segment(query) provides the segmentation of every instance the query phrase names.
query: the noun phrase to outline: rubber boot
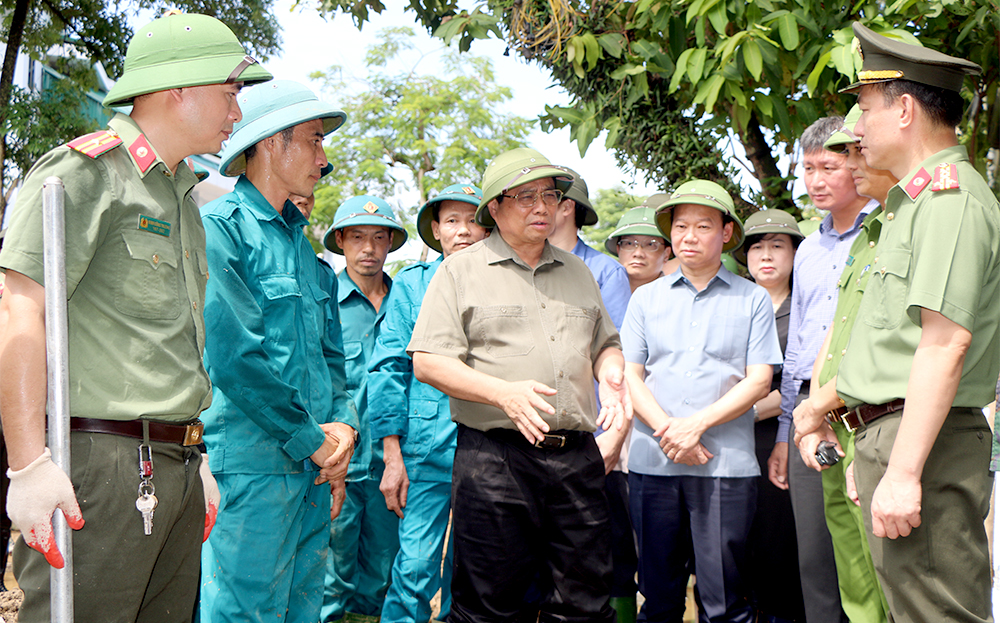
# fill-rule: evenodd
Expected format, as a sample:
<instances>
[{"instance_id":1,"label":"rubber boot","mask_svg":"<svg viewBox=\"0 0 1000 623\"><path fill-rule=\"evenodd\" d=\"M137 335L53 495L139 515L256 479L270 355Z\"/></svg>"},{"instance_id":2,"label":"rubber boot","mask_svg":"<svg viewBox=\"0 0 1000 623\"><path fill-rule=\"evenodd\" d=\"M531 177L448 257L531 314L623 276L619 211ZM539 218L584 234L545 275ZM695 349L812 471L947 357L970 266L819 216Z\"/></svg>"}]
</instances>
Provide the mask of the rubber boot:
<instances>
[{"instance_id":1,"label":"rubber boot","mask_svg":"<svg viewBox=\"0 0 1000 623\"><path fill-rule=\"evenodd\" d=\"M610 605L617 615L617 623L636 623L637 611L637 601L636 597L619 597L610 599Z\"/></svg>"}]
</instances>

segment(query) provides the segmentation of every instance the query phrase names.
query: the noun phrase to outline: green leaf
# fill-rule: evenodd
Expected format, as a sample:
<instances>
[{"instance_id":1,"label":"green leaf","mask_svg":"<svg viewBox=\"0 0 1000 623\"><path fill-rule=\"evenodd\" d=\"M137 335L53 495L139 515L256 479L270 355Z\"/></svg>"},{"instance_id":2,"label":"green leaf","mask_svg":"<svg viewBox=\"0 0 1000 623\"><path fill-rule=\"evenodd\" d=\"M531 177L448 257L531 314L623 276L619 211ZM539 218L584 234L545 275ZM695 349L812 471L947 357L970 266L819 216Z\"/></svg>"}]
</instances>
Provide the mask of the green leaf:
<instances>
[{"instance_id":1,"label":"green leaf","mask_svg":"<svg viewBox=\"0 0 1000 623\"><path fill-rule=\"evenodd\" d=\"M751 112L742 106L735 106L734 109L736 125L735 123L735 129L740 130L744 130L747 126L750 120Z\"/></svg>"},{"instance_id":2,"label":"green leaf","mask_svg":"<svg viewBox=\"0 0 1000 623\"><path fill-rule=\"evenodd\" d=\"M624 45L626 41L625 37L619 33L605 33L596 39L603 49L612 57L618 59L624 50Z\"/></svg>"},{"instance_id":3,"label":"green leaf","mask_svg":"<svg viewBox=\"0 0 1000 623\"><path fill-rule=\"evenodd\" d=\"M720 58L720 64L725 65L730 59L735 52L737 47L747 35L747 31L740 31L725 41L721 48L717 50L717 54Z\"/></svg>"},{"instance_id":4,"label":"green leaf","mask_svg":"<svg viewBox=\"0 0 1000 623\"><path fill-rule=\"evenodd\" d=\"M758 94L754 98L754 103L763 116L770 118L773 112L773 107L771 99L766 96L762 96Z\"/></svg>"},{"instance_id":5,"label":"green leaf","mask_svg":"<svg viewBox=\"0 0 1000 623\"><path fill-rule=\"evenodd\" d=\"M825 69L831 58L831 52L828 51L819 57L815 66L808 76L806 83L807 93L811 98L818 84L821 73Z\"/></svg>"},{"instance_id":6,"label":"green leaf","mask_svg":"<svg viewBox=\"0 0 1000 623\"><path fill-rule=\"evenodd\" d=\"M726 28L728 21L726 9L726 2L717 2L713 8L707 13L707 17L715 30L720 35L725 35Z\"/></svg>"},{"instance_id":7,"label":"green leaf","mask_svg":"<svg viewBox=\"0 0 1000 623\"><path fill-rule=\"evenodd\" d=\"M688 7L686 15L685 23L690 24L693 19L700 14L702 6L706 0L694 0Z\"/></svg>"},{"instance_id":8,"label":"green leaf","mask_svg":"<svg viewBox=\"0 0 1000 623\"><path fill-rule=\"evenodd\" d=\"M845 46L835 47L830 51L832 60L837 71L849 78L853 78L855 66L855 54L853 45L847 45Z\"/></svg>"},{"instance_id":9,"label":"green leaf","mask_svg":"<svg viewBox=\"0 0 1000 623\"><path fill-rule=\"evenodd\" d=\"M652 58L660 53L660 46L647 39L640 39L632 43L631 46L632 51L637 55L642 57L647 60Z\"/></svg>"},{"instance_id":10,"label":"green leaf","mask_svg":"<svg viewBox=\"0 0 1000 623\"><path fill-rule=\"evenodd\" d=\"M792 51L797 49L799 45L799 39L798 24L794 16L790 13L783 16L778 19L778 28L779 34L783 47L787 50Z\"/></svg>"},{"instance_id":11,"label":"green leaf","mask_svg":"<svg viewBox=\"0 0 1000 623\"><path fill-rule=\"evenodd\" d=\"M718 97L719 91L725 82L725 79L720 75L714 75L709 84L711 85L706 99L705 100L705 108L707 112L713 110Z\"/></svg>"},{"instance_id":12,"label":"green leaf","mask_svg":"<svg viewBox=\"0 0 1000 623\"><path fill-rule=\"evenodd\" d=\"M748 70L755 79L759 81L763 69L762 58L758 43L751 39L742 46L742 56Z\"/></svg>"},{"instance_id":13,"label":"green leaf","mask_svg":"<svg viewBox=\"0 0 1000 623\"><path fill-rule=\"evenodd\" d=\"M688 68L689 59L696 50L693 48L689 48L682 53L678 59L668 90L671 93L677 90Z\"/></svg>"},{"instance_id":14,"label":"green leaf","mask_svg":"<svg viewBox=\"0 0 1000 623\"><path fill-rule=\"evenodd\" d=\"M628 76L633 76L645 72L646 70L644 66L631 63L627 63L611 73L610 77L616 80L621 80Z\"/></svg>"},{"instance_id":15,"label":"green leaf","mask_svg":"<svg viewBox=\"0 0 1000 623\"><path fill-rule=\"evenodd\" d=\"M586 59L589 71L593 70L600 57L601 52L601 48L597 41L596 37L591 33L585 33L579 37L581 40L586 52Z\"/></svg>"},{"instance_id":16,"label":"green leaf","mask_svg":"<svg viewBox=\"0 0 1000 623\"><path fill-rule=\"evenodd\" d=\"M688 63L688 74L691 80L692 84L697 84L701 79L708 51L706 48L697 48L692 55Z\"/></svg>"}]
</instances>

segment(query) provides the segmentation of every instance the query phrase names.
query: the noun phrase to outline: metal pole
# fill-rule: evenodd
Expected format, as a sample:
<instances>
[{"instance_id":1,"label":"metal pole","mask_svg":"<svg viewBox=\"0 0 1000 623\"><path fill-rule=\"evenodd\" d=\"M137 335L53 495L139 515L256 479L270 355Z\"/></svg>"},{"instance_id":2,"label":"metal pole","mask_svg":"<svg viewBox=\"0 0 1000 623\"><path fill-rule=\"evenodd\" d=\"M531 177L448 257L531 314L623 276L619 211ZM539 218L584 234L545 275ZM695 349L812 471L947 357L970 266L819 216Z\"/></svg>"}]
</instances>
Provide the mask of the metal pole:
<instances>
[{"instance_id":1,"label":"metal pole","mask_svg":"<svg viewBox=\"0 0 1000 623\"><path fill-rule=\"evenodd\" d=\"M65 255L64 184L58 177L48 177L43 184L43 210L46 344L48 377L47 388L48 443L54 463L68 475L71 474L69 436L67 293L65 267ZM72 535L62 512L56 511L53 516L54 539L65 560L65 566L61 569L50 568L50 586L51 621L59 623L72 623L74 619L73 604L73 562Z\"/></svg>"}]
</instances>

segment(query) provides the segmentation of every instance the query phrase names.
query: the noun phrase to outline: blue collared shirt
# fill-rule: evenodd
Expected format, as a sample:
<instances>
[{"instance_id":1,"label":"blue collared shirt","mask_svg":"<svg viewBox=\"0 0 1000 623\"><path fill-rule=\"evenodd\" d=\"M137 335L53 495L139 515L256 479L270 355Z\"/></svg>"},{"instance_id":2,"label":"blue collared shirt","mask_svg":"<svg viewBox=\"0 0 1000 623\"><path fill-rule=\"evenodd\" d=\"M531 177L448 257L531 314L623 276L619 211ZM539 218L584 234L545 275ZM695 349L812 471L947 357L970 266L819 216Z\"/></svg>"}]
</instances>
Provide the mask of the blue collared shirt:
<instances>
[{"instance_id":1,"label":"blue collared shirt","mask_svg":"<svg viewBox=\"0 0 1000 623\"><path fill-rule=\"evenodd\" d=\"M577 242L571 252L584 261L593 274L598 284L605 307L616 328L620 331L631 294L631 290L627 273L623 266L606 255L593 249L587 245L578 237Z\"/></svg>"},{"instance_id":2,"label":"blue collared shirt","mask_svg":"<svg viewBox=\"0 0 1000 623\"><path fill-rule=\"evenodd\" d=\"M385 311L369 366L368 397L373 442L380 445L383 438L390 435L399 435L402 454L410 481L450 482L457 439L457 426L452 422L448 396L431 386L417 380L413 374L411 358L406 352L428 285L444 259L440 257L432 263L419 263L406 267L396 275L391 291L383 303Z\"/></svg>"},{"instance_id":3,"label":"blue collared shirt","mask_svg":"<svg viewBox=\"0 0 1000 623\"><path fill-rule=\"evenodd\" d=\"M348 471L348 481L358 481L380 473L384 469L382 439L373 439L371 431L367 388L369 363L385 312L385 297L378 311L352 280L345 269L339 274L338 298L346 363L347 389L355 404L360 422L360 435ZM392 280L384 272L382 277L388 291L392 288Z\"/></svg>"},{"instance_id":4,"label":"blue collared shirt","mask_svg":"<svg viewBox=\"0 0 1000 623\"><path fill-rule=\"evenodd\" d=\"M700 293L683 275L681 270L638 288L632 295L621 334L626 362L644 364L646 372L645 383L660 406L672 417L687 418L717 401L746 376L746 366L760 364L779 365L782 361L771 298L763 288L720 267L719 272ZM741 416L707 430L700 441L715 456L704 465L691 466L676 464L667 458L651 428L636 418L629 454L629 470L639 473L665 476L752 477L760 474L755 452L752 409Z\"/></svg>"},{"instance_id":5,"label":"blue collared shirt","mask_svg":"<svg viewBox=\"0 0 1000 623\"><path fill-rule=\"evenodd\" d=\"M791 311L781 386L781 413L776 441L787 442L796 398L803 382L811 379L813 366L833 319L839 291L838 282L843 272L853 241L860 232L863 221L870 211L878 207L878 203L871 199L857 216L850 231L839 233L833 226L832 215L828 214L822 221L818 230L804 240L797 249L794 262Z\"/></svg>"},{"instance_id":6,"label":"blue collared shirt","mask_svg":"<svg viewBox=\"0 0 1000 623\"><path fill-rule=\"evenodd\" d=\"M214 386L213 404L202 415L205 425L205 442L211 455L213 471L231 473L296 473L313 468L309 458L325 439L319 424L340 421L358 429L357 415L345 391L344 361L336 302L322 285L326 268L317 259L301 228L308 222L289 201L280 215L245 177L240 176L234 191L202 207L209 272L205 308L206 336L205 365Z\"/></svg>"}]
</instances>

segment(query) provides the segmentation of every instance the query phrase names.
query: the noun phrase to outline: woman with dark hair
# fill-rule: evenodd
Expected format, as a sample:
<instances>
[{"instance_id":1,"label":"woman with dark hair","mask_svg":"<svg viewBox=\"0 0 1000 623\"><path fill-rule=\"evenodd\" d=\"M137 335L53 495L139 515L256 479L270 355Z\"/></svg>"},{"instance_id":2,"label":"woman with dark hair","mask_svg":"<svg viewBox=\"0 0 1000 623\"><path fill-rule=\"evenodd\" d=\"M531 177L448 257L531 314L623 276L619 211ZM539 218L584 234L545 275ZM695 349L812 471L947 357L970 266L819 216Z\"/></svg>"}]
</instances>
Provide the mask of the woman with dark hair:
<instances>
[{"instance_id":1,"label":"woman with dark hair","mask_svg":"<svg viewBox=\"0 0 1000 623\"><path fill-rule=\"evenodd\" d=\"M776 372L772 378L771 392L754 406L756 452L762 475L758 484L757 510L748 542L748 569L744 576L749 578L750 588L760 623L805 622L800 583L794 519L788 491L780 489L769 481L767 463L775 442L781 398L780 392L781 372ZM795 250L804 237L791 214L777 209L759 211L749 217L745 224L746 236L743 245L733 251L733 256L747 267L753 280L768 291L774 308L781 349L785 351L789 323L793 266Z\"/></svg>"}]
</instances>

